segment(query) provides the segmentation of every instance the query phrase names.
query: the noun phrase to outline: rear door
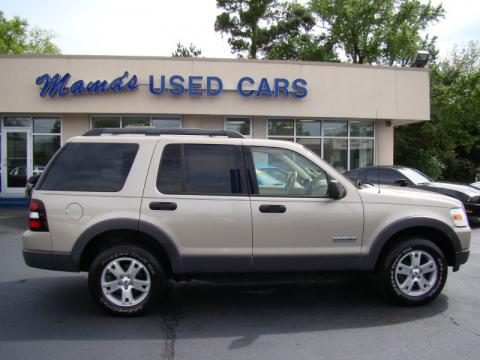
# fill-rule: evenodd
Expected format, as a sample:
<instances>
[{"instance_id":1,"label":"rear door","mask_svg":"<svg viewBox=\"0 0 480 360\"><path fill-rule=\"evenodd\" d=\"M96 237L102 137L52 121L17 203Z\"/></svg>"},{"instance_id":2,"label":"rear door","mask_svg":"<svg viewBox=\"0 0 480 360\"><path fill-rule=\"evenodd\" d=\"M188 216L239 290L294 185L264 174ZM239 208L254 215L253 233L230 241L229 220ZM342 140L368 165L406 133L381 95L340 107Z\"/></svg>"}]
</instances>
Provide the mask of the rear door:
<instances>
[{"instance_id":1,"label":"rear door","mask_svg":"<svg viewBox=\"0 0 480 360\"><path fill-rule=\"evenodd\" d=\"M252 250L252 233L250 204L247 190L242 148L239 140L206 139L202 139L201 143L192 139L178 139L167 143L159 141L151 164L141 207L141 220L153 224L166 233L175 244L180 254L182 267L181 271L185 273L194 272L246 272L251 270Z\"/></svg>"}]
</instances>

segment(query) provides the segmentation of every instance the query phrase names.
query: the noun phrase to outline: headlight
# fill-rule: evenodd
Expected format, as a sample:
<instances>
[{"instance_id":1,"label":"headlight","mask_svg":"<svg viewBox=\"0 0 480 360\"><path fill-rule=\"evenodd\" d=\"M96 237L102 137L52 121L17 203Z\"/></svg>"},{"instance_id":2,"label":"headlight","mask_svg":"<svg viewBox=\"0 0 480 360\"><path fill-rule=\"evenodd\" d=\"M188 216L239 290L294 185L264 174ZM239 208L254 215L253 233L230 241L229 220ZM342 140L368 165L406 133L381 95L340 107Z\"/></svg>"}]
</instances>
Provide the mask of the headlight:
<instances>
[{"instance_id":1,"label":"headlight","mask_svg":"<svg viewBox=\"0 0 480 360\"><path fill-rule=\"evenodd\" d=\"M468 226L468 222L466 214L464 209L462 208L455 208L450 210L450 214L453 222L455 226L460 227L466 227Z\"/></svg>"}]
</instances>

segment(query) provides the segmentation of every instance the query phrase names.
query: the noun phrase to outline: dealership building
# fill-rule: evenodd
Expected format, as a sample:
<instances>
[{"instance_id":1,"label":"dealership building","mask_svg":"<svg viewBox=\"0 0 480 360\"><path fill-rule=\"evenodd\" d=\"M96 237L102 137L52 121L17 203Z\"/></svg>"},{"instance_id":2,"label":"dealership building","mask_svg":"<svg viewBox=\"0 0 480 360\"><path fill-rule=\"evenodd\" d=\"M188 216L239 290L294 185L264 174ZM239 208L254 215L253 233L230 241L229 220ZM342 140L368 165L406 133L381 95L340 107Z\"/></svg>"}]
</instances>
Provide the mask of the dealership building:
<instances>
[{"instance_id":1,"label":"dealership building","mask_svg":"<svg viewBox=\"0 0 480 360\"><path fill-rule=\"evenodd\" d=\"M392 164L394 127L430 119L429 74L427 69L389 67L333 63L227 59L151 57L85 56L25 56L5 55L0 57L0 105L1 179L0 198L6 199L22 197L27 177L40 173L56 150L70 138L99 127L130 127L227 129L238 131L247 137L294 141L303 144L341 171L374 164Z\"/></svg>"}]
</instances>

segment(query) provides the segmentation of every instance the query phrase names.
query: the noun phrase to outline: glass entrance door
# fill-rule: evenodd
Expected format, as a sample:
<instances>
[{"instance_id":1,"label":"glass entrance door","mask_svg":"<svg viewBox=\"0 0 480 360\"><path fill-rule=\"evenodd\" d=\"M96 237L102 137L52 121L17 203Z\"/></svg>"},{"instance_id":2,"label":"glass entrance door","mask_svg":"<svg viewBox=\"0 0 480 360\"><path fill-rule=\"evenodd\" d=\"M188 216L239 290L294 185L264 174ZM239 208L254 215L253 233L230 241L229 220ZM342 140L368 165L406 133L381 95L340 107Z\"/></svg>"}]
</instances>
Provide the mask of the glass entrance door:
<instances>
[{"instance_id":1,"label":"glass entrance door","mask_svg":"<svg viewBox=\"0 0 480 360\"><path fill-rule=\"evenodd\" d=\"M31 164L31 141L30 131L27 129L5 129L4 127L2 149L3 159L2 178L3 190L5 193L20 194L24 194L26 182L28 178L32 173Z\"/></svg>"}]
</instances>

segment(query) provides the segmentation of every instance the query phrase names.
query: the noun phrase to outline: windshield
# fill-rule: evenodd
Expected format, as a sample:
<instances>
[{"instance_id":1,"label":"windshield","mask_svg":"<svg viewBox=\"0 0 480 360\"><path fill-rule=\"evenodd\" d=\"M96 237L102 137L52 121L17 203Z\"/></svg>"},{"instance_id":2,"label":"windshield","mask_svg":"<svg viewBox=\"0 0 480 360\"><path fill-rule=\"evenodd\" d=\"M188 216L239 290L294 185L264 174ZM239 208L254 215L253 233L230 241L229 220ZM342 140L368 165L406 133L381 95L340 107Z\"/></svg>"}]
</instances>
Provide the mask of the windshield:
<instances>
[{"instance_id":1,"label":"windshield","mask_svg":"<svg viewBox=\"0 0 480 360\"><path fill-rule=\"evenodd\" d=\"M429 178L424 174L417 170L412 169L408 168L403 168L398 171L403 175L409 180L413 182L416 185L427 183L431 182L431 179Z\"/></svg>"}]
</instances>

